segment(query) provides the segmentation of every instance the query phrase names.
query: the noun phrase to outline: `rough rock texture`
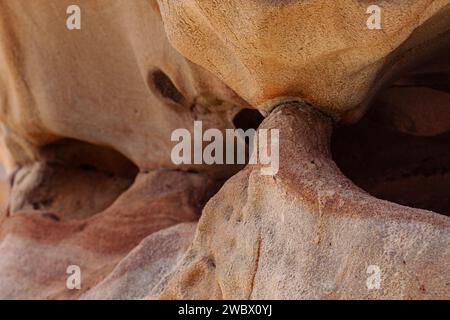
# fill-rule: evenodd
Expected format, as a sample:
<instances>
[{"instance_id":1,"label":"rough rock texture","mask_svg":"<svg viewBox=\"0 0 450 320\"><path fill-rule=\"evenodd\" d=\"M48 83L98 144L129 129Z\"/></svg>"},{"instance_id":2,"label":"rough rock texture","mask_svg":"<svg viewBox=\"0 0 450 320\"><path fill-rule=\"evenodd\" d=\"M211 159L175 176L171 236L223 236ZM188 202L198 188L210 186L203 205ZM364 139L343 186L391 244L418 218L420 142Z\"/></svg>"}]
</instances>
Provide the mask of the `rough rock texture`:
<instances>
[{"instance_id":1,"label":"rough rock texture","mask_svg":"<svg viewBox=\"0 0 450 320\"><path fill-rule=\"evenodd\" d=\"M194 222L189 224L180 224L175 226L153 234L144 240L123 259L107 278L94 288L81 297L83 299L143 299L149 296L157 297L165 286L167 280L188 248L192 240L196 225Z\"/></svg>"},{"instance_id":2,"label":"rough rock texture","mask_svg":"<svg viewBox=\"0 0 450 320\"><path fill-rule=\"evenodd\" d=\"M82 11L82 30L66 29L66 10L72 0L0 0L0 160L10 179L0 175L8 195L7 208L0 213L0 298L101 299L248 298L450 298L450 217L417 208L450 214L448 191L450 180L449 98L450 0L370 1L382 7L382 30L367 30L367 0L324 1L207 0L76 0ZM262 112L267 117L260 129L280 129L280 171L274 176L261 176L259 165L248 166L234 176L242 166L175 165L169 157L175 143L170 140L173 129L184 128L192 132L194 120L203 120L203 127L220 129L258 127ZM66 288L67 266L81 267L81 291ZM381 289L367 289L367 266L381 267ZM356 121L367 114L356 126L341 128L343 123Z\"/></svg>"},{"instance_id":3,"label":"rough rock texture","mask_svg":"<svg viewBox=\"0 0 450 320\"><path fill-rule=\"evenodd\" d=\"M450 26L450 5L448 0L378 1L343 0L339 1L275 1L251 0L243 2L239 0L221 1L197 0L158 0L168 36L174 46L188 58L216 74L248 102L263 109L267 100L288 96L300 97L333 115L345 117L346 113L356 108L357 115L364 110L373 93L394 74L405 67L449 46L448 33ZM378 5L383 9L382 30L368 30L366 23L368 18L367 11L368 5ZM351 121L358 117L351 112L347 116Z\"/></svg>"},{"instance_id":4,"label":"rough rock texture","mask_svg":"<svg viewBox=\"0 0 450 320\"><path fill-rule=\"evenodd\" d=\"M448 266L450 259L450 222L448 218L431 212L401 206L374 198L358 188L341 173L331 158L330 145L331 123L329 119L306 106L294 103L278 109L262 124L262 128L284 128L280 133L280 172L274 177L261 176L258 166L248 167L229 180L222 189L207 205L198 226L198 232L190 248L161 298L228 299L279 299L406 298L449 298L450 292ZM381 290L368 290L366 283L368 265L379 265L382 271Z\"/></svg>"},{"instance_id":5,"label":"rough rock texture","mask_svg":"<svg viewBox=\"0 0 450 320\"><path fill-rule=\"evenodd\" d=\"M52 298L75 298L103 280L130 251L134 248L147 236L180 223L197 220L204 202L211 189L211 185L206 178L195 174L159 170L148 174L140 174L130 189L123 194L107 209L89 218L70 222L61 222L50 213L42 212L25 212L1 219L0 242L0 296L4 298L27 299ZM66 268L71 265L78 265L81 269L83 278L81 290L70 291L66 287ZM153 276L155 282L160 275L157 271Z\"/></svg>"},{"instance_id":6,"label":"rough rock texture","mask_svg":"<svg viewBox=\"0 0 450 320\"><path fill-rule=\"evenodd\" d=\"M169 140L172 131L177 128L192 130L193 120L203 120L204 129L233 127L232 119L245 103L211 73L188 61L171 47L167 41L156 2L144 0L81 0L76 2L82 9L82 30L69 32L66 27L66 9L73 2L68 0L18 1L1 0L0 5L0 118L2 125L2 160L10 174L11 191L7 210L0 215L0 298L75 298L104 280L115 268L142 240L156 232L181 223L196 221L206 200L215 192L225 178L234 173L238 167L190 166L175 166L169 158L174 143ZM82 290L69 291L66 287L66 267L77 264L82 270ZM179 234L163 236L168 254L174 254L189 244L189 235L179 239ZM151 287L164 273L155 264L154 275L148 275ZM107 296L132 297L133 293L111 293ZM173 261L168 258L166 268L172 267Z\"/></svg>"}]
</instances>

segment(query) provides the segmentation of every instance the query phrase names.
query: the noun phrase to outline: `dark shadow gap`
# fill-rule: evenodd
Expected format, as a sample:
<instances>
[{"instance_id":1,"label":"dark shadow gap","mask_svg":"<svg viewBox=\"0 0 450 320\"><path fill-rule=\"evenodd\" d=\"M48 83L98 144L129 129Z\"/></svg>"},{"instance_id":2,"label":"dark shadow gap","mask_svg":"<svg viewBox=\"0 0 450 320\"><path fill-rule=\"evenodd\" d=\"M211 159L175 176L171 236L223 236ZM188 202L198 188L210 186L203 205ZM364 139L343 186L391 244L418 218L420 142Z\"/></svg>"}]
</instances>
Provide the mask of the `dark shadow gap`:
<instances>
[{"instance_id":1,"label":"dark shadow gap","mask_svg":"<svg viewBox=\"0 0 450 320\"><path fill-rule=\"evenodd\" d=\"M440 67L431 64L404 76L380 93L372 107L363 119L357 124L345 127L336 128L332 138L332 153L335 161L343 173L357 185L375 197L410 207L424 209L450 216L450 96L449 89L450 69L446 63Z\"/></svg>"}]
</instances>

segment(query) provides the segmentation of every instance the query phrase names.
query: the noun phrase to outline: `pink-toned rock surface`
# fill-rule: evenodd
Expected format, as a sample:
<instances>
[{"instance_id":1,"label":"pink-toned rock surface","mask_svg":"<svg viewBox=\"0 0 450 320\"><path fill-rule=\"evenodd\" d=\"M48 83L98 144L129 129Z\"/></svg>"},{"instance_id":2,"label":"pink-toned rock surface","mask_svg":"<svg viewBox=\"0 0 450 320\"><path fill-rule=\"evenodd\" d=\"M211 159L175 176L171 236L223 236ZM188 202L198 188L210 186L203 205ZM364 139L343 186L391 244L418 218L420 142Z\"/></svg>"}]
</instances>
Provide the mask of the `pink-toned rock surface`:
<instances>
[{"instance_id":1,"label":"pink-toned rock surface","mask_svg":"<svg viewBox=\"0 0 450 320\"><path fill-rule=\"evenodd\" d=\"M84 299L143 299L147 297L157 297L165 286L172 273L191 243L196 227L196 223L180 224L153 234L145 239L123 259L107 278L80 298Z\"/></svg>"},{"instance_id":2,"label":"pink-toned rock surface","mask_svg":"<svg viewBox=\"0 0 450 320\"><path fill-rule=\"evenodd\" d=\"M450 135L449 100L450 0L373 1L382 8L382 30L367 29L367 3L363 1L168 0L77 0L82 12L82 30L66 29L68 0L0 0L0 160L6 172L0 175L0 205L5 207L0 214L0 299L353 299L392 298L411 299L450 298L450 219ZM280 129L280 170L273 176L261 176L260 166L188 164L178 165L171 160L173 130L183 127L193 134L193 121L202 121L204 129L230 129L259 126L260 111L266 117L260 129ZM81 290L67 288L68 266L81 268ZM370 266L380 271L380 288L368 288Z\"/></svg>"},{"instance_id":3,"label":"pink-toned rock surface","mask_svg":"<svg viewBox=\"0 0 450 320\"><path fill-rule=\"evenodd\" d=\"M163 293L161 298L180 299L363 299L376 298L403 299L450 298L450 275L447 270L450 259L450 222L448 218L432 212L405 207L377 199L358 188L341 173L331 158L330 148L331 120L300 103L293 103L275 110L263 124L262 128L287 128L280 131L280 172L274 177L261 176L258 166L248 167L229 180L222 189L208 204L199 223L198 232L189 250ZM382 273L381 290L367 290L367 268L372 265L380 266Z\"/></svg>"},{"instance_id":4,"label":"pink-toned rock surface","mask_svg":"<svg viewBox=\"0 0 450 320\"><path fill-rule=\"evenodd\" d=\"M82 30L70 31L66 28L66 9L73 1L49 0L30 2L26 0L11 1L3 0L0 4L0 118L2 125L2 159L10 178L10 192L7 208L0 215L0 298L26 299L59 298L76 298L100 283L107 287L109 275L125 257L145 239L153 234L181 223L197 221L205 202L217 189L225 178L237 171L236 166L174 165L169 157L174 144L170 139L172 131L177 128L192 130L193 120L202 120L205 129L233 127L232 118L246 104L235 93L209 72L185 59L168 43L156 2L144 0L83 0L76 2L82 9ZM168 245L166 254L174 256L156 264L162 268L172 268L177 256L189 243L188 230L182 233L163 235L165 241L156 239L154 245ZM71 265L79 266L81 271L81 290L70 290L66 287L67 269ZM165 275L155 264L154 275L148 275L149 287ZM110 292L103 297L133 297L133 288L126 292Z\"/></svg>"},{"instance_id":5,"label":"pink-toned rock surface","mask_svg":"<svg viewBox=\"0 0 450 320\"><path fill-rule=\"evenodd\" d=\"M0 253L2 258L0 262L0 297L5 298L35 299L40 298L75 298L99 283L111 272L121 260L147 236L180 223L198 220L202 204L211 186L205 178L195 174L172 172L162 170L138 176L130 189L123 194L108 208L92 217L70 222L59 221L52 212L23 212L10 216L3 216L1 221L0 242ZM82 271L82 290L69 291L66 286L66 268L71 265L78 265Z\"/></svg>"}]
</instances>

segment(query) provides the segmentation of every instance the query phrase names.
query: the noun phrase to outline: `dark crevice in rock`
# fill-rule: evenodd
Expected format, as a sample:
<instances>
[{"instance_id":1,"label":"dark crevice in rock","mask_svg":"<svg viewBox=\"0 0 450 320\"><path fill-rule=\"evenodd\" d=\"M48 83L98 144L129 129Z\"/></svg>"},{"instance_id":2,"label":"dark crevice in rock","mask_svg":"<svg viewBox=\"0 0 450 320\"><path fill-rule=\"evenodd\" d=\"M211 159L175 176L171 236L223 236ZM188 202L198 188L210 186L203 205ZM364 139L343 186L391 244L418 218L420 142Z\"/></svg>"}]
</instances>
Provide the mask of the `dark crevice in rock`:
<instances>
[{"instance_id":1,"label":"dark crevice in rock","mask_svg":"<svg viewBox=\"0 0 450 320\"><path fill-rule=\"evenodd\" d=\"M334 159L345 175L361 188L378 198L401 204L406 206L429 210L446 215L450 215L450 132L430 137L423 137L406 134L377 121L370 112L360 123L347 127L338 128L333 135L332 146L332 151Z\"/></svg>"},{"instance_id":2,"label":"dark crevice in rock","mask_svg":"<svg viewBox=\"0 0 450 320\"><path fill-rule=\"evenodd\" d=\"M360 187L376 197L403 205L433 211L450 217L450 62L447 54L440 59L433 59L399 76L376 97L370 110L359 123L346 127L336 128L332 141L332 151L334 159L344 174Z\"/></svg>"},{"instance_id":3,"label":"dark crevice in rock","mask_svg":"<svg viewBox=\"0 0 450 320\"><path fill-rule=\"evenodd\" d=\"M150 88L158 95L165 99L167 99L177 104L183 104L186 100L182 93L178 89L172 81L168 75L161 70L158 69L151 72L148 80Z\"/></svg>"},{"instance_id":4,"label":"dark crevice in rock","mask_svg":"<svg viewBox=\"0 0 450 320\"><path fill-rule=\"evenodd\" d=\"M233 123L237 129L242 129L245 131L249 129L254 129L256 130L260 125L264 119L263 115L257 110L255 109L244 109L240 111L234 116Z\"/></svg>"}]
</instances>

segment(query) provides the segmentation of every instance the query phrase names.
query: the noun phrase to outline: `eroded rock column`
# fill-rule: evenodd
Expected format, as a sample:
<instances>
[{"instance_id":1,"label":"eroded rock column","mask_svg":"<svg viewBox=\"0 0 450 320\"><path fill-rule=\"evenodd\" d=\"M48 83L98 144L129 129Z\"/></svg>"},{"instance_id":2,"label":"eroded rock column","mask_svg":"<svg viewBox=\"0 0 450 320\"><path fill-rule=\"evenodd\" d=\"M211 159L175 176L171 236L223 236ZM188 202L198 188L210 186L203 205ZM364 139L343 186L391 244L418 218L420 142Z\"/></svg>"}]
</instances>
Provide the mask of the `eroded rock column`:
<instances>
[{"instance_id":1,"label":"eroded rock column","mask_svg":"<svg viewBox=\"0 0 450 320\"><path fill-rule=\"evenodd\" d=\"M280 128L280 170L276 176L261 176L257 166L249 166L228 181L222 189L207 205L198 226L197 234L190 249L160 298L177 299L263 299L352 298L443 298L448 296L450 290L442 284L450 281L447 266L450 259L450 236L448 219L428 211L413 209L376 199L354 186L352 182L343 176L331 158L329 144L332 127L331 120L312 108L298 103L289 103L275 109L259 129ZM369 266L378 266L382 274L381 290L369 290L367 283Z\"/></svg>"}]
</instances>

